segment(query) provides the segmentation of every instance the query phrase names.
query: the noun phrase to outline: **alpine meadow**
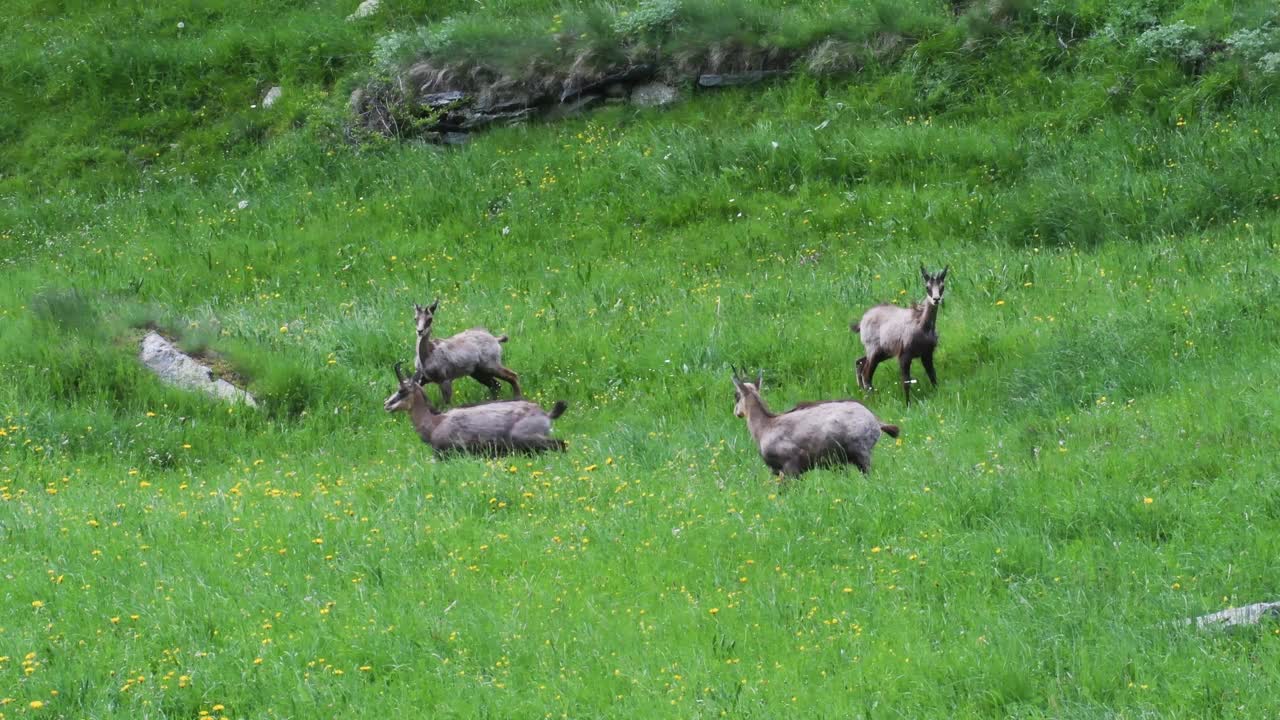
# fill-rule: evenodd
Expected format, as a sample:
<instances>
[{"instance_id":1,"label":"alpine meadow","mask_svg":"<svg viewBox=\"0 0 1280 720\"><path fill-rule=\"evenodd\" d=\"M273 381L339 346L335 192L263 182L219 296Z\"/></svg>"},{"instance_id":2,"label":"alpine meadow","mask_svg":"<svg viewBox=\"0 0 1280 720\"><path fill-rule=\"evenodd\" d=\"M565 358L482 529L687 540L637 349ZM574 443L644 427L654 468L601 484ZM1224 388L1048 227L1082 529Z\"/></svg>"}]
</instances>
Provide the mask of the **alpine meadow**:
<instances>
[{"instance_id":1,"label":"alpine meadow","mask_svg":"<svg viewBox=\"0 0 1280 720\"><path fill-rule=\"evenodd\" d=\"M0 720L55 718L1260 718L1280 716L1280 604L1243 623L1194 618L1280 599L1280 10L1272 0L380 0L103 0L6 0L0 17ZM801 405L817 427L844 407L870 425L853 465L762 459L755 400L779 414L800 404L851 398L864 405ZM524 454L454 454L414 423L498 412L491 393L531 417ZM147 333L158 333L256 399L254 407L167 385L138 360ZM906 324L926 315L937 330L904 387L898 369L914 355L850 330L866 315ZM405 373L451 337L475 327L475 366L440 355L421 396ZM464 102L510 92L547 100L457 121ZM641 75L677 101L647 108L615 85ZM869 390L854 364L870 352L882 362Z\"/></svg>"}]
</instances>

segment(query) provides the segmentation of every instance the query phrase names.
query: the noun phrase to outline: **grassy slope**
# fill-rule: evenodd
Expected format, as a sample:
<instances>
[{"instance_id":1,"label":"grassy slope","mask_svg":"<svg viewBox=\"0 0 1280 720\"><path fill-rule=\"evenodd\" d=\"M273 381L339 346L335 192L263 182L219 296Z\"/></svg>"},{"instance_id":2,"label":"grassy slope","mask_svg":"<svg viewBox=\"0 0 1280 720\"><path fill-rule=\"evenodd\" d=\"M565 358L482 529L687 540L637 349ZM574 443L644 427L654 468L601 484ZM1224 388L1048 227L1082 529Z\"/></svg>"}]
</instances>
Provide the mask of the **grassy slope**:
<instances>
[{"instance_id":1,"label":"grassy slope","mask_svg":"<svg viewBox=\"0 0 1280 720\"><path fill-rule=\"evenodd\" d=\"M1277 596L1272 570L1280 522L1277 470L1276 326L1275 197L1277 120L1266 98L1224 101L1167 67L1131 76L1128 94L1107 95L1108 70L1062 61L1045 41L1007 42L974 59L942 38L904 72L828 86L801 79L757 93L710 96L666 114L613 109L576 123L493 132L465 151L327 144L323 125L290 132L231 162L194 158L210 171L194 184L179 157L159 162L138 190L83 185L45 205L11 194L5 210L0 338L5 426L0 442L0 699L5 716L238 717L384 716L429 708L444 716L691 716L866 715L1257 715L1275 711L1280 638L1269 628L1209 636L1160 625L1167 620ZM938 363L942 386L904 408L883 368L871 407L906 433L879 448L873 477L820 470L780 496L731 410L728 363L764 368L772 405L853 392L851 317L873 301L916 296L919 261L952 264ZM557 428L572 444L565 457L434 463L402 418L381 413L393 361L410 356L410 303L439 294L442 329L482 324L513 335L505 356L539 399L572 402ZM123 323L153 317L233 356L267 404L262 413L231 412L158 386L131 364Z\"/></svg>"}]
</instances>

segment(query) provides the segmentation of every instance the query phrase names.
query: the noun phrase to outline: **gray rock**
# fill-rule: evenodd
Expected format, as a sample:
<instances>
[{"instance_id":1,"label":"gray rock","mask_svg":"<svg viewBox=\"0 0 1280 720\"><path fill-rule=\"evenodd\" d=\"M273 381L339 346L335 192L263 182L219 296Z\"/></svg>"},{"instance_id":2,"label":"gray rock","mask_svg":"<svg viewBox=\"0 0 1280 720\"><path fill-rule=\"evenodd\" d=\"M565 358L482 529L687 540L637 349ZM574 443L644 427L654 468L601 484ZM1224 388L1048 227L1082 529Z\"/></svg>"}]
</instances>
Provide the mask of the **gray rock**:
<instances>
[{"instance_id":1,"label":"gray rock","mask_svg":"<svg viewBox=\"0 0 1280 720\"><path fill-rule=\"evenodd\" d=\"M351 94L349 98L349 105L351 112L358 115L363 114L366 96L365 91L361 88L356 88Z\"/></svg>"},{"instance_id":2,"label":"gray rock","mask_svg":"<svg viewBox=\"0 0 1280 720\"><path fill-rule=\"evenodd\" d=\"M154 332L149 332L142 341L139 358L141 362L167 384L184 389L197 390L229 402L240 402L255 408L257 403L251 394L222 379L213 379L211 369L182 352L166 339Z\"/></svg>"},{"instance_id":3,"label":"gray rock","mask_svg":"<svg viewBox=\"0 0 1280 720\"><path fill-rule=\"evenodd\" d=\"M378 11L380 4L380 0L364 0L351 15L347 16L346 21L353 21L370 16Z\"/></svg>"},{"instance_id":4,"label":"gray rock","mask_svg":"<svg viewBox=\"0 0 1280 720\"><path fill-rule=\"evenodd\" d=\"M445 91L447 92L430 93L422 96L420 103L423 107L434 108L445 107L460 102L466 98L466 94L461 91Z\"/></svg>"},{"instance_id":5,"label":"gray rock","mask_svg":"<svg viewBox=\"0 0 1280 720\"><path fill-rule=\"evenodd\" d=\"M484 112L469 112L462 114L462 119L457 129L470 131L497 123L513 124L528 119L532 113L532 109L521 109L516 111L488 113Z\"/></svg>"},{"instance_id":6,"label":"gray rock","mask_svg":"<svg viewBox=\"0 0 1280 720\"><path fill-rule=\"evenodd\" d=\"M753 84L785 75L785 71L777 70L760 70L734 74L705 74L698 77L698 86L705 88L712 88L729 87Z\"/></svg>"},{"instance_id":7,"label":"gray rock","mask_svg":"<svg viewBox=\"0 0 1280 720\"><path fill-rule=\"evenodd\" d=\"M282 95L282 87L278 86L273 86L266 93L261 103L263 108L270 108L279 100Z\"/></svg>"},{"instance_id":8,"label":"gray rock","mask_svg":"<svg viewBox=\"0 0 1280 720\"><path fill-rule=\"evenodd\" d=\"M1264 602L1237 608L1233 608L1187 620L1185 624L1193 624L1200 629L1228 628L1247 625L1255 625L1265 620L1280 620L1280 602Z\"/></svg>"},{"instance_id":9,"label":"gray rock","mask_svg":"<svg viewBox=\"0 0 1280 720\"><path fill-rule=\"evenodd\" d=\"M677 102L680 98L679 90L667 84L658 82L651 82L634 87L631 92L630 99L631 103L643 107L657 107L669 105Z\"/></svg>"}]
</instances>

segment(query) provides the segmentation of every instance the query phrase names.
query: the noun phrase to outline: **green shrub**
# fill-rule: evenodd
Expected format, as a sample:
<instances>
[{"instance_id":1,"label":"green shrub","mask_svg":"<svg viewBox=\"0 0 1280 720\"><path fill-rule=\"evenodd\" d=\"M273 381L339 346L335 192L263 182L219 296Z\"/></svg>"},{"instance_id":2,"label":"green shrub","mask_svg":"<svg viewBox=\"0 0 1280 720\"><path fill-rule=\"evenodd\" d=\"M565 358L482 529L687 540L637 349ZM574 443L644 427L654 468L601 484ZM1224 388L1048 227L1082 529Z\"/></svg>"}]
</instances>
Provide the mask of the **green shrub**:
<instances>
[{"instance_id":1,"label":"green shrub","mask_svg":"<svg viewBox=\"0 0 1280 720\"><path fill-rule=\"evenodd\" d=\"M1203 38L1196 28L1182 21L1171 24L1155 26L1141 33L1134 41L1134 49L1151 61L1155 61L1172 59L1184 64L1197 62L1205 57L1205 46Z\"/></svg>"}]
</instances>

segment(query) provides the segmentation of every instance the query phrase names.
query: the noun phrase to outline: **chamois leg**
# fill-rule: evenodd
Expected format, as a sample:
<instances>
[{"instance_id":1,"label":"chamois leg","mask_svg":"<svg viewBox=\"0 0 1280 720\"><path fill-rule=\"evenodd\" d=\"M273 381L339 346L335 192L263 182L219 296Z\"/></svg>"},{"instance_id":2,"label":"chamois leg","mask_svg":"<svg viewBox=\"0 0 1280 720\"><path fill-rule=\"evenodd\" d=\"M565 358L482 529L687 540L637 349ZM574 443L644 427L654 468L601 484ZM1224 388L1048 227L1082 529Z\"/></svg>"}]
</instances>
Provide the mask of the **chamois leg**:
<instances>
[{"instance_id":1,"label":"chamois leg","mask_svg":"<svg viewBox=\"0 0 1280 720\"><path fill-rule=\"evenodd\" d=\"M861 356L855 362L855 373L859 386L866 389L863 380L864 369L867 362L867 356Z\"/></svg>"},{"instance_id":2,"label":"chamois leg","mask_svg":"<svg viewBox=\"0 0 1280 720\"><path fill-rule=\"evenodd\" d=\"M794 477L802 474L811 469L814 464L812 459L805 450L795 449L791 455L783 462L780 472L785 476L790 477Z\"/></svg>"},{"instance_id":3,"label":"chamois leg","mask_svg":"<svg viewBox=\"0 0 1280 720\"><path fill-rule=\"evenodd\" d=\"M497 399L500 392L500 384L494 376L482 370L478 370L470 376L479 382L489 388L492 399Z\"/></svg>"},{"instance_id":4,"label":"chamois leg","mask_svg":"<svg viewBox=\"0 0 1280 720\"><path fill-rule=\"evenodd\" d=\"M929 352L921 357L923 366L930 380L931 384L935 387L937 386L937 379L933 361L933 353Z\"/></svg>"},{"instance_id":5,"label":"chamois leg","mask_svg":"<svg viewBox=\"0 0 1280 720\"><path fill-rule=\"evenodd\" d=\"M849 457L851 464L855 465L863 474L869 474L871 467L871 459L869 454L865 455L855 453L851 453Z\"/></svg>"},{"instance_id":6,"label":"chamois leg","mask_svg":"<svg viewBox=\"0 0 1280 720\"><path fill-rule=\"evenodd\" d=\"M905 404L909 405L910 399L910 387L912 383L911 374L911 364L913 358L904 352L899 358L900 373L904 396L904 400Z\"/></svg>"},{"instance_id":7,"label":"chamois leg","mask_svg":"<svg viewBox=\"0 0 1280 720\"><path fill-rule=\"evenodd\" d=\"M519 377L517 373L505 367L500 366L492 373L499 378L510 384L512 387L515 398L522 398L522 392L519 383Z\"/></svg>"},{"instance_id":8,"label":"chamois leg","mask_svg":"<svg viewBox=\"0 0 1280 720\"><path fill-rule=\"evenodd\" d=\"M873 378L878 364L887 358L885 354L877 353L866 357L862 365L863 374L861 379L864 388L870 391L874 390L873 384Z\"/></svg>"},{"instance_id":9,"label":"chamois leg","mask_svg":"<svg viewBox=\"0 0 1280 720\"><path fill-rule=\"evenodd\" d=\"M450 380L444 380L439 383L442 400L442 405L450 405L453 394L452 381Z\"/></svg>"}]
</instances>

